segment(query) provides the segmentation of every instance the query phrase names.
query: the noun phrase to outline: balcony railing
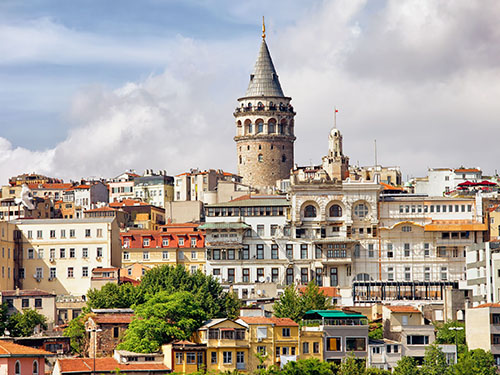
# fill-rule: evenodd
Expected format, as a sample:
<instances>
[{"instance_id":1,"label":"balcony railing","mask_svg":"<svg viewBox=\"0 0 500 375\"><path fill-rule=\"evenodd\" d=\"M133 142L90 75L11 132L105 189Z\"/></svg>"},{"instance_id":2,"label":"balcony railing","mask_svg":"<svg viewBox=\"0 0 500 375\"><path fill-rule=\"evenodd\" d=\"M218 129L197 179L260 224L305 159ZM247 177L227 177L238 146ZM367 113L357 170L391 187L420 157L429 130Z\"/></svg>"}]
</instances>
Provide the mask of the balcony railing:
<instances>
[{"instance_id":1,"label":"balcony railing","mask_svg":"<svg viewBox=\"0 0 500 375\"><path fill-rule=\"evenodd\" d=\"M364 326L368 325L368 319L346 319L324 318L326 319L308 320L303 320L303 324L308 327L323 326Z\"/></svg>"}]
</instances>

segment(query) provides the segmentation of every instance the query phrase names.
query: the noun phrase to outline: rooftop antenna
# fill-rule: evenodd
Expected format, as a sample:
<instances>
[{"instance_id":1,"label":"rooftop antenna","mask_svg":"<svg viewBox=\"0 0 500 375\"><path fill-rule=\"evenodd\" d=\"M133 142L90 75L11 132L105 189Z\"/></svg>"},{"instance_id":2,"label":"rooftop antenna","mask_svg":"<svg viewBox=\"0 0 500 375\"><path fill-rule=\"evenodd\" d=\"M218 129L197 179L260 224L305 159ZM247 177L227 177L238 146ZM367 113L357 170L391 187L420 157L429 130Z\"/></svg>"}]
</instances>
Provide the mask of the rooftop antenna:
<instances>
[{"instance_id":1,"label":"rooftop antenna","mask_svg":"<svg viewBox=\"0 0 500 375\"><path fill-rule=\"evenodd\" d=\"M264 16L262 18L262 38L265 39L266 37L265 23Z\"/></svg>"}]
</instances>

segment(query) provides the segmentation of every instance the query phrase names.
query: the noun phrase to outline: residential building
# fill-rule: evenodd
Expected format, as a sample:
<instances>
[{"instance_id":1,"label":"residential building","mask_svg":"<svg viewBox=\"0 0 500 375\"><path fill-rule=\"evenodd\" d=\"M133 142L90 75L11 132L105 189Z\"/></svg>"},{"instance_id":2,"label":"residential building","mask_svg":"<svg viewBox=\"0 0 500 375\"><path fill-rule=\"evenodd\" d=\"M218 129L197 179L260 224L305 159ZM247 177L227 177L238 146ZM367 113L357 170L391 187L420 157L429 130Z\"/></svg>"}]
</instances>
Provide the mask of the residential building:
<instances>
[{"instance_id":1,"label":"residential building","mask_svg":"<svg viewBox=\"0 0 500 375\"><path fill-rule=\"evenodd\" d=\"M109 193L107 185L101 181L85 182L71 187L63 192L63 202L70 202L74 203L76 213L75 218L83 218L83 211L95 208L100 204L107 204L109 201Z\"/></svg>"},{"instance_id":2,"label":"residential building","mask_svg":"<svg viewBox=\"0 0 500 375\"><path fill-rule=\"evenodd\" d=\"M50 331L45 331L42 335L38 334L26 337L0 337L1 340L31 348L44 350L53 354L60 355L71 355L71 337L62 335L62 332Z\"/></svg>"},{"instance_id":3,"label":"residential building","mask_svg":"<svg viewBox=\"0 0 500 375\"><path fill-rule=\"evenodd\" d=\"M162 350L164 357L164 364L171 369L173 373L182 373L187 374L202 370L207 368L206 356L207 348L206 344L200 344L185 340L180 340L162 346Z\"/></svg>"},{"instance_id":4,"label":"residential building","mask_svg":"<svg viewBox=\"0 0 500 375\"><path fill-rule=\"evenodd\" d=\"M13 374L18 375L44 375L46 370L45 363L47 358L53 356L53 354L44 350L29 347L2 340L0 343L0 370L2 374L9 375Z\"/></svg>"},{"instance_id":5,"label":"residential building","mask_svg":"<svg viewBox=\"0 0 500 375\"><path fill-rule=\"evenodd\" d=\"M338 310L311 310L304 314L301 334L305 337L314 333L319 332L322 334L323 360L330 362L340 363L343 358L347 355L352 355L357 358L366 358L368 349L368 321L365 315L354 312L346 312Z\"/></svg>"},{"instance_id":6,"label":"residential building","mask_svg":"<svg viewBox=\"0 0 500 375\"><path fill-rule=\"evenodd\" d=\"M218 186L219 181L227 181L239 183L242 178L234 174L225 172L221 170L217 170L211 169L203 171L196 169L191 169L190 171L175 176L174 181L174 201L200 201L204 203L209 203L205 196L208 193L216 191Z\"/></svg>"},{"instance_id":7,"label":"residential building","mask_svg":"<svg viewBox=\"0 0 500 375\"><path fill-rule=\"evenodd\" d=\"M242 183L233 181L219 180L215 191L205 193L206 200L205 203L207 204L222 203L227 202L241 198L245 196L248 196L252 193L256 192L256 190L250 186Z\"/></svg>"},{"instance_id":8,"label":"residential building","mask_svg":"<svg viewBox=\"0 0 500 375\"><path fill-rule=\"evenodd\" d=\"M425 319L421 311L413 306L407 305L385 305L382 309L382 316L384 327L384 337L397 342L401 344L401 354L404 356L412 357L420 364L422 363L425 353L426 348L435 341L435 336L434 327L429 320Z\"/></svg>"},{"instance_id":9,"label":"residential building","mask_svg":"<svg viewBox=\"0 0 500 375\"><path fill-rule=\"evenodd\" d=\"M294 163L294 153L293 144L296 138L294 134L294 110L290 103L291 98L285 96L282 89L263 34L263 38L257 60L246 92L243 97L238 99L238 106L235 110L234 114L236 121L236 135L234 139L237 145L238 169L238 175L243 177L243 183L262 190L271 190L279 179L288 178Z\"/></svg>"},{"instance_id":10,"label":"residential building","mask_svg":"<svg viewBox=\"0 0 500 375\"><path fill-rule=\"evenodd\" d=\"M10 290L14 289L16 285L15 280L15 258L16 260L15 251L15 226L12 224L4 221L0 221L0 290Z\"/></svg>"},{"instance_id":11,"label":"residential building","mask_svg":"<svg viewBox=\"0 0 500 375\"><path fill-rule=\"evenodd\" d=\"M91 283L91 288L100 290L103 286L109 283L120 284L120 268L116 267L111 267L103 268L99 267L92 270Z\"/></svg>"},{"instance_id":12,"label":"residential building","mask_svg":"<svg viewBox=\"0 0 500 375\"><path fill-rule=\"evenodd\" d=\"M21 186L24 184L33 184L56 183L62 183L62 180L33 173L28 174L23 174L9 178L9 182L10 186Z\"/></svg>"},{"instance_id":13,"label":"residential building","mask_svg":"<svg viewBox=\"0 0 500 375\"><path fill-rule=\"evenodd\" d=\"M133 199L134 197L133 186L134 188L134 179L141 176L132 171L127 171L109 181L108 180L109 194L109 202L119 202L125 199Z\"/></svg>"},{"instance_id":14,"label":"residential building","mask_svg":"<svg viewBox=\"0 0 500 375\"><path fill-rule=\"evenodd\" d=\"M177 265L181 264L185 266L187 270L194 273L199 270L204 271L206 257L205 252L205 235L203 230L200 230L199 224L185 223L169 224L162 226L160 230L156 231L140 230L131 230L121 233L122 245L122 264L124 268L129 267L136 263L140 263L149 268L160 265Z\"/></svg>"},{"instance_id":15,"label":"residential building","mask_svg":"<svg viewBox=\"0 0 500 375\"><path fill-rule=\"evenodd\" d=\"M466 320L465 324L467 345L469 350L480 349L487 351L491 351L495 359L497 366L500 366L500 303L486 303L466 310Z\"/></svg>"},{"instance_id":16,"label":"residential building","mask_svg":"<svg viewBox=\"0 0 500 375\"><path fill-rule=\"evenodd\" d=\"M113 357L107 357L103 358L57 358L52 375L74 375L115 374L118 372L129 375L155 374L160 375L172 372L169 368L162 363L149 361L141 362L133 360L129 362L125 360L120 361ZM147 357L142 354L142 358Z\"/></svg>"},{"instance_id":17,"label":"residential building","mask_svg":"<svg viewBox=\"0 0 500 375\"><path fill-rule=\"evenodd\" d=\"M197 223L203 221L204 217L203 206L203 202L199 201L172 201L166 202L165 211L165 221L173 223L185 223L190 222Z\"/></svg>"},{"instance_id":18,"label":"residential building","mask_svg":"<svg viewBox=\"0 0 500 375\"><path fill-rule=\"evenodd\" d=\"M384 167L379 165L375 166L367 166L363 167L357 166L349 166L349 176L353 179L362 179L366 181L374 180L377 177L381 183L384 183L393 186L402 186L402 174L399 166Z\"/></svg>"},{"instance_id":19,"label":"residential building","mask_svg":"<svg viewBox=\"0 0 500 375\"><path fill-rule=\"evenodd\" d=\"M53 217L53 209L51 200L48 198L43 198L35 197L33 200L34 209L29 209L22 204L16 203L16 198L6 198L0 199L0 221L8 221L18 219L44 219L44 218L48 219Z\"/></svg>"},{"instance_id":20,"label":"residential building","mask_svg":"<svg viewBox=\"0 0 500 375\"><path fill-rule=\"evenodd\" d=\"M167 202L174 200L174 177L166 175L166 171L160 171L156 174L151 170L146 170L144 176L134 178L134 189L133 187L134 197L154 206L165 208Z\"/></svg>"},{"instance_id":21,"label":"residential building","mask_svg":"<svg viewBox=\"0 0 500 375\"><path fill-rule=\"evenodd\" d=\"M116 266L121 266L121 249L118 225L115 218L95 218L91 219L60 219L38 220L16 220L12 222L20 233L20 239L16 249L18 256L16 277L23 289L34 289L49 290L58 295L72 295L81 296L86 294L91 285L91 273L94 268Z\"/></svg>"},{"instance_id":22,"label":"residential building","mask_svg":"<svg viewBox=\"0 0 500 375\"><path fill-rule=\"evenodd\" d=\"M252 372L257 370L260 366L260 362L256 354L264 355L265 359L262 365L266 367L273 365L283 366L290 361L296 361L299 357L299 328L298 324L289 318L247 317L240 317L236 322L248 327L248 340L250 345L249 350L250 355L249 364L249 371Z\"/></svg>"},{"instance_id":23,"label":"residential building","mask_svg":"<svg viewBox=\"0 0 500 375\"><path fill-rule=\"evenodd\" d=\"M420 178L415 178L413 181L413 186L415 194L422 194L430 197L439 196L457 189L458 185L467 181L474 182L480 182L482 179L482 171L478 168L467 168L461 167L459 168L430 168L428 171L428 176Z\"/></svg>"},{"instance_id":24,"label":"residential building","mask_svg":"<svg viewBox=\"0 0 500 375\"><path fill-rule=\"evenodd\" d=\"M237 321L232 321L226 318L212 319L204 323L197 331L195 335L195 342L206 345L206 372L215 371L225 372L240 371L252 371L248 364L251 359L250 345L248 339L249 329L243 322ZM178 356L183 355L179 352ZM195 360L192 357L191 361Z\"/></svg>"},{"instance_id":25,"label":"residential building","mask_svg":"<svg viewBox=\"0 0 500 375\"><path fill-rule=\"evenodd\" d=\"M134 313L132 309L92 309L92 313L86 316L85 328L88 333L88 353L89 357L93 357L97 355L99 357L111 355L123 336L129 325L132 321L134 317Z\"/></svg>"},{"instance_id":26,"label":"residential building","mask_svg":"<svg viewBox=\"0 0 500 375\"><path fill-rule=\"evenodd\" d=\"M35 310L46 318L47 323L51 326L56 322L56 294L51 293L40 290L27 290L25 289L21 290L18 289L14 290L4 290L0 291L0 302L6 304L8 309L7 312L9 314L22 313L24 310L31 309Z\"/></svg>"},{"instance_id":27,"label":"residential building","mask_svg":"<svg viewBox=\"0 0 500 375\"><path fill-rule=\"evenodd\" d=\"M73 186L73 183L64 183L60 182L58 183L32 183L28 184L28 188L31 190L33 197L49 198L54 201L61 200L63 197L64 190L65 191Z\"/></svg>"},{"instance_id":28,"label":"residential building","mask_svg":"<svg viewBox=\"0 0 500 375\"><path fill-rule=\"evenodd\" d=\"M119 202L113 202L109 204L109 208L122 210L128 214L128 221L125 226L128 228L133 228L153 230L157 230L160 225L164 225L166 221L164 208L159 207L134 199L124 199Z\"/></svg>"},{"instance_id":29,"label":"residential building","mask_svg":"<svg viewBox=\"0 0 500 375\"><path fill-rule=\"evenodd\" d=\"M125 228L130 221L130 214L125 211L121 209L116 208L112 208L108 206L101 207L92 209L84 211L84 218L98 218L111 217L116 218L118 224L120 228Z\"/></svg>"},{"instance_id":30,"label":"residential building","mask_svg":"<svg viewBox=\"0 0 500 375\"><path fill-rule=\"evenodd\" d=\"M63 325L69 323L73 319L81 315L83 309L86 305L86 299L84 295L79 296L71 295L60 295L56 297L57 325Z\"/></svg>"}]
</instances>

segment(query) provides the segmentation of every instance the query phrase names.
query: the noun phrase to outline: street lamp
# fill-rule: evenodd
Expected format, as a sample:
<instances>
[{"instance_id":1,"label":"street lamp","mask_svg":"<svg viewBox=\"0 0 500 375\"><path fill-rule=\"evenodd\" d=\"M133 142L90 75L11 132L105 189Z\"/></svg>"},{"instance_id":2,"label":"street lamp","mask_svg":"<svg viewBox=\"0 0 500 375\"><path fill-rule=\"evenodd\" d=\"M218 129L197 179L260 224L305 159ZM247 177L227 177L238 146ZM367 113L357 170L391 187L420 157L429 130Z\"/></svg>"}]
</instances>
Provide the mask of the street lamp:
<instances>
[{"instance_id":1,"label":"street lamp","mask_svg":"<svg viewBox=\"0 0 500 375\"><path fill-rule=\"evenodd\" d=\"M464 327L449 327L450 330L455 331L455 342L456 348L455 359L455 363L459 362L458 361L458 331L460 331L464 329Z\"/></svg>"},{"instance_id":2,"label":"street lamp","mask_svg":"<svg viewBox=\"0 0 500 375\"><path fill-rule=\"evenodd\" d=\"M93 375L95 375L96 358L97 344L97 332L102 332L102 329L93 328L86 331L89 332L93 332L94 334L94 346L93 365L93 369L92 371Z\"/></svg>"}]
</instances>

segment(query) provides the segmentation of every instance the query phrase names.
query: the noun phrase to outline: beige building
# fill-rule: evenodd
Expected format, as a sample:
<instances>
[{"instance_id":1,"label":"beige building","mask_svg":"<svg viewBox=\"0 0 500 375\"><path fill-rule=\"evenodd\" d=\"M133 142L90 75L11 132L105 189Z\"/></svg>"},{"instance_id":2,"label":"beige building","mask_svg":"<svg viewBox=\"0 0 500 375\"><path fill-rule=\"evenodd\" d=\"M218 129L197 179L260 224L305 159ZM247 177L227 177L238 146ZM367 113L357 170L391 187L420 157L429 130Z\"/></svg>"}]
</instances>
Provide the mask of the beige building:
<instances>
[{"instance_id":1,"label":"beige building","mask_svg":"<svg viewBox=\"0 0 500 375\"><path fill-rule=\"evenodd\" d=\"M237 175L219 170L209 169L211 170L200 171L197 169L192 169L189 171L175 176L174 183L175 201L201 201L208 204L206 195L217 190L219 181L241 182L241 178Z\"/></svg>"},{"instance_id":2,"label":"beige building","mask_svg":"<svg viewBox=\"0 0 500 375\"><path fill-rule=\"evenodd\" d=\"M151 170L146 170L144 176L134 178L134 184L133 191L135 199L141 199L142 201L154 206L165 208L167 202L174 200L174 177L166 175L166 171L160 171L156 173Z\"/></svg>"},{"instance_id":3,"label":"beige building","mask_svg":"<svg viewBox=\"0 0 500 375\"><path fill-rule=\"evenodd\" d=\"M11 222L16 225L21 234L19 245L19 274L20 284L23 289L39 289L52 291L58 295L85 295L91 285L91 273L94 268L115 266L120 267L120 255L121 251L119 229L115 218L100 218L96 219L62 219L40 220L18 220Z\"/></svg>"},{"instance_id":4,"label":"beige building","mask_svg":"<svg viewBox=\"0 0 500 375\"><path fill-rule=\"evenodd\" d=\"M466 310L466 321L465 325L466 329L466 339L469 350L478 349L482 349L486 351L491 351L495 359L496 364L500 366L500 304L496 303L488 303L472 308Z\"/></svg>"},{"instance_id":5,"label":"beige building","mask_svg":"<svg viewBox=\"0 0 500 375\"><path fill-rule=\"evenodd\" d=\"M1 303L6 303L8 308L8 314L22 313L25 309L33 309L47 318L47 323L50 325L56 323L56 294L51 293L36 289L32 290L21 290L17 289L15 290L6 290L0 291Z\"/></svg>"},{"instance_id":6,"label":"beige building","mask_svg":"<svg viewBox=\"0 0 500 375\"><path fill-rule=\"evenodd\" d=\"M0 247L1 251L0 256L0 290L12 290L17 285L15 281L16 280L15 265L15 244L14 239L15 231L15 226L7 222L0 221Z\"/></svg>"}]
</instances>

